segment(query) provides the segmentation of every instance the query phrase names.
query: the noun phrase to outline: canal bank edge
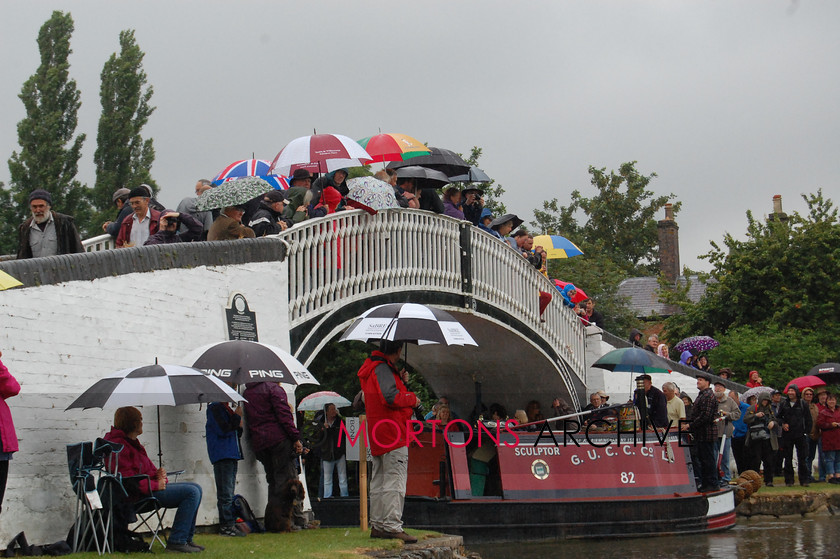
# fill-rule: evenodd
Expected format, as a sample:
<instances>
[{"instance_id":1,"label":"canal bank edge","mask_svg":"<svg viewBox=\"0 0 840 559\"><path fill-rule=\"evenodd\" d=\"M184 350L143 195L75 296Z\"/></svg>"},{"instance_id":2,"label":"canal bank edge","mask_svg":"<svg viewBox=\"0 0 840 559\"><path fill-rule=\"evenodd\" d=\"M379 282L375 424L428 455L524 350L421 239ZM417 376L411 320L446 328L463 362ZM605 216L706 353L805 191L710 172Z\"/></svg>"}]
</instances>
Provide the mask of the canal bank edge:
<instances>
[{"instance_id":1,"label":"canal bank edge","mask_svg":"<svg viewBox=\"0 0 840 559\"><path fill-rule=\"evenodd\" d=\"M754 494L739 504L736 508L736 514L741 517L752 518L766 518L771 517L776 518L788 516L833 515L840 512L840 492L806 491L800 494L768 495Z\"/></svg>"},{"instance_id":2,"label":"canal bank edge","mask_svg":"<svg viewBox=\"0 0 840 559\"><path fill-rule=\"evenodd\" d=\"M464 542L462 536L443 534L437 537L423 539L414 544L406 544L403 548L394 550L374 550L366 552L364 556L380 559L482 559L478 554L464 549Z\"/></svg>"}]
</instances>

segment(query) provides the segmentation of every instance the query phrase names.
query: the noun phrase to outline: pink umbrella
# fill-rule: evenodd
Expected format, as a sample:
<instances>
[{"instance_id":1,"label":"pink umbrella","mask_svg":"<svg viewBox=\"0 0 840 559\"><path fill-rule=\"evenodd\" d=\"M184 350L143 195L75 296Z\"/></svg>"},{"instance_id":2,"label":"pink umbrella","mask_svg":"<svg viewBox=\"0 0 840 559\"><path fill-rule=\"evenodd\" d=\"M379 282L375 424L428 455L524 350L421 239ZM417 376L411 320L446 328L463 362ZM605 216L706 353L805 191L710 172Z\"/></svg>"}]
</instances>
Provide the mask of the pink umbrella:
<instances>
[{"instance_id":1,"label":"pink umbrella","mask_svg":"<svg viewBox=\"0 0 840 559\"><path fill-rule=\"evenodd\" d=\"M347 167L360 166L371 161L372 157L354 140L346 136L335 134L315 134L294 139L281 150L274 159L271 165L270 172L279 173L288 176L292 174L295 169L302 168L315 172L324 173Z\"/></svg>"},{"instance_id":2,"label":"pink umbrella","mask_svg":"<svg viewBox=\"0 0 840 559\"><path fill-rule=\"evenodd\" d=\"M811 387L825 386L827 383L818 377L814 376L802 376L794 379L789 382L784 389L784 393L787 393L791 385L795 384L801 392L804 388Z\"/></svg>"}]
</instances>

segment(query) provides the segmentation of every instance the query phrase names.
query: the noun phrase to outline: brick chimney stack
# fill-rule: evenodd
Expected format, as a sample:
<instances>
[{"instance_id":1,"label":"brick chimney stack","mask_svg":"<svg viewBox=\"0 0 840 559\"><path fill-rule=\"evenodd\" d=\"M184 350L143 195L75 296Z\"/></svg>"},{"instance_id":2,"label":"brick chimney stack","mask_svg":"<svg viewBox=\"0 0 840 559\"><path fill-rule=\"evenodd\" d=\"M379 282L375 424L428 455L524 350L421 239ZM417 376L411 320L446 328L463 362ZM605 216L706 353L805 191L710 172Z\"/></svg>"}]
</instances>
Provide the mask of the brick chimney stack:
<instances>
[{"instance_id":1,"label":"brick chimney stack","mask_svg":"<svg viewBox=\"0 0 840 559\"><path fill-rule=\"evenodd\" d=\"M782 211L782 196L777 194L773 196L773 213L768 216L768 221L773 221L786 222L788 219L788 215Z\"/></svg>"},{"instance_id":2,"label":"brick chimney stack","mask_svg":"<svg viewBox=\"0 0 840 559\"><path fill-rule=\"evenodd\" d=\"M658 232L660 265L661 271L669 282L675 285L680 273L679 248L678 235L678 226L674 219L673 208L671 203L665 204L665 218L657 223Z\"/></svg>"}]
</instances>

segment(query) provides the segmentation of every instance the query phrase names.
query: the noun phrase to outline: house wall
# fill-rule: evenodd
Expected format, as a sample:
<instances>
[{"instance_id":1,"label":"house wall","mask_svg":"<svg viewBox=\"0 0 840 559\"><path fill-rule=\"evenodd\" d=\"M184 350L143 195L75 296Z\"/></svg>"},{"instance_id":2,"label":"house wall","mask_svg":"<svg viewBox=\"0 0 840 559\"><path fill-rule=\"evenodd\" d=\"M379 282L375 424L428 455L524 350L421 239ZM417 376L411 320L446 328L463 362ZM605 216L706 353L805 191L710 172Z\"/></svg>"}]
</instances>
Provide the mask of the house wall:
<instances>
[{"instance_id":1,"label":"house wall","mask_svg":"<svg viewBox=\"0 0 840 559\"><path fill-rule=\"evenodd\" d=\"M74 519L75 504L67 469L66 445L101 437L112 426L113 410L65 410L75 398L98 379L120 369L157 362L181 364L184 356L199 345L227 339L225 308L233 291L243 293L256 317L259 340L289 349L288 275L286 262L271 261L221 266L198 266L59 283L0 292L0 346L5 364L21 384L21 395L8 399L21 447L10 463L9 478L0 523L0 543L8 542L18 531L25 530L30 543L48 543L64 538ZM201 526L218 522L212 468L205 449L205 406L160 407L164 467L168 470L186 469L180 480L198 482L205 493L197 520ZM246 496L258 515L264 508L267 491L261 467L248 450L248 440L243 440L246 458L240 465L236 491ZM140 439L155 462L158 454L156 408L143 410L145 431Z\"/></svg>"}]
</instances>

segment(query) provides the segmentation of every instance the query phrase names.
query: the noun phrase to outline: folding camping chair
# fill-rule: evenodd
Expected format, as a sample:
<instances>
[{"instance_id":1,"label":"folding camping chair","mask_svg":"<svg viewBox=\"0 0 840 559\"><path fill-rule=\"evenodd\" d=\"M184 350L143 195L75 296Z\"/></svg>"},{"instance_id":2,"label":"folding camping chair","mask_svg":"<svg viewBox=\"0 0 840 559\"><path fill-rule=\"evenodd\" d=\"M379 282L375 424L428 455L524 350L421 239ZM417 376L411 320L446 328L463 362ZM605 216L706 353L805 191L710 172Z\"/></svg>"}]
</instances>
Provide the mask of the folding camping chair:
<instances>
[{"instance_id":1,"label":"folding camping chair","mask_svg":"<svg viewBox=\"0 0 840 559\"><path fill-rule=\"evenodd\" d=\"M93 444L88 442L67 445L68 467L71 482L76 498L76 506L72 547L74 552L88 549L92 543L99 555L111 551L107 537L103 506L97 487L97 481L95 473L97 468L93 454Z\"/></svg>"}]
</instances>

